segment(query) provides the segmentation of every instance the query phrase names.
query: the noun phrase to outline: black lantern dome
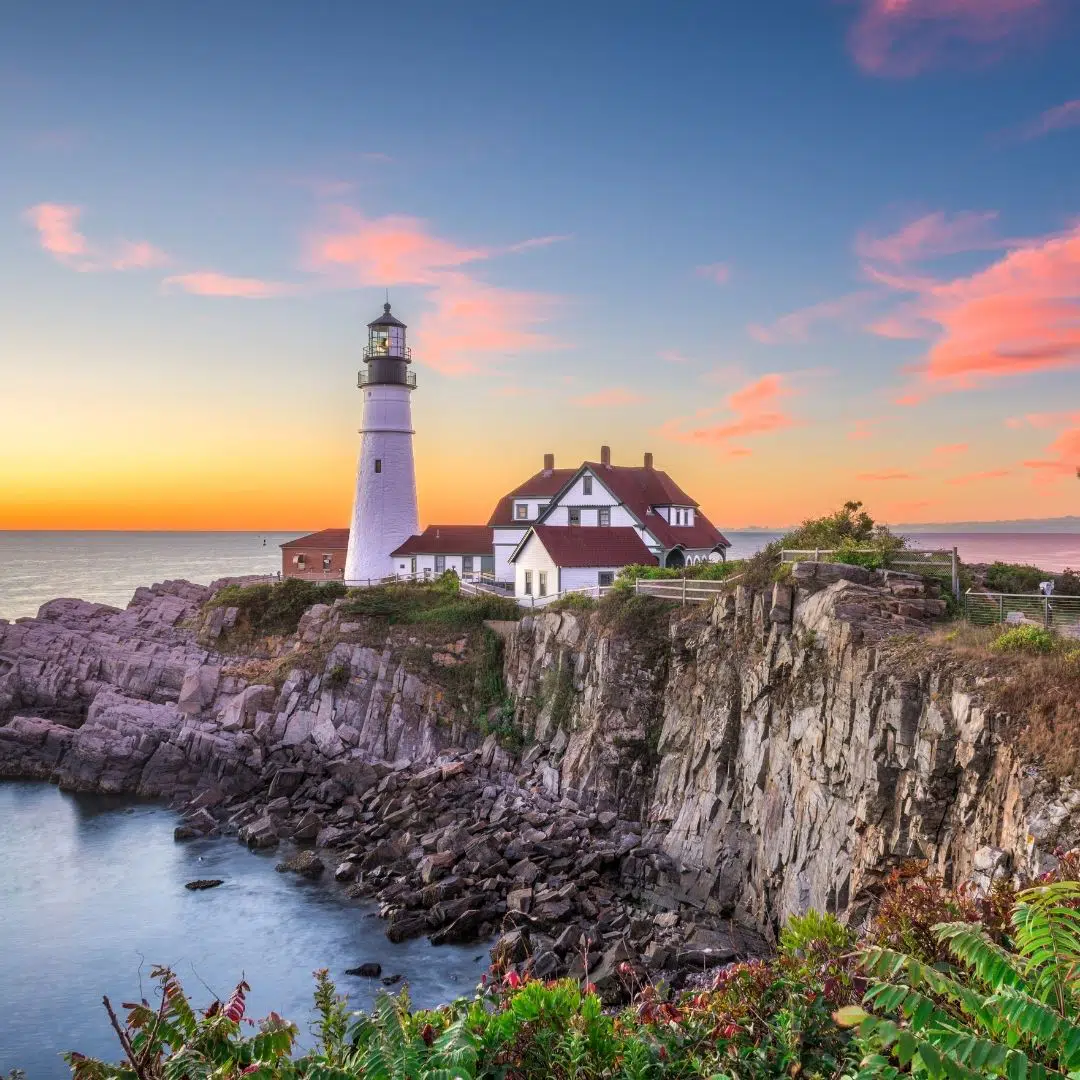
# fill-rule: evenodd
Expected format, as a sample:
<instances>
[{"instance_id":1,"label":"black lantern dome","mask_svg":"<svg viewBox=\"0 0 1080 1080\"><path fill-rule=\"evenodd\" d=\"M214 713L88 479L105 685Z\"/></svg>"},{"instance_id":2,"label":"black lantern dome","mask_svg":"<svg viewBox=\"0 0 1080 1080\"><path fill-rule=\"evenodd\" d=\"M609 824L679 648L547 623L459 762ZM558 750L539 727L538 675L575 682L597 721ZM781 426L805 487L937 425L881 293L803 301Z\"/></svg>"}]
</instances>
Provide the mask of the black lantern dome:
<instances>
[{"instance_id":1,"label":"black lantern dome","mask_svg":"<svg viewBox=\"0 0 1080 1080\"><path fill-rule=\"evenodd\" d=\"M367 370L360 373L358 385L396 385L415 386L415 374L408 371L407 366L411 361L411 351L406 344L406 325L391 314L391 305L385 302L383 314L368 324L368 343L364 350L364 358Z\"/></svg>"}]
</instances>

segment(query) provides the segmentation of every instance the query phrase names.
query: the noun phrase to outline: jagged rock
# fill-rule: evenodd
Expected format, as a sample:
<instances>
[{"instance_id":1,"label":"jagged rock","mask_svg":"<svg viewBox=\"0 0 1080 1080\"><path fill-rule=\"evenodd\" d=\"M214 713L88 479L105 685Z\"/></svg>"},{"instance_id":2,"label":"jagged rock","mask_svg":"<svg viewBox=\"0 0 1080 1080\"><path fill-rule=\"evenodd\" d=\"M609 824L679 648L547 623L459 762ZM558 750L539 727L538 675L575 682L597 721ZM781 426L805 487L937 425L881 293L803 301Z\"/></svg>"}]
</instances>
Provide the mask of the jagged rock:
<instances>
[{"instance_id":1,"label":"jagged rock","mask_svg":"<svg viewBox=\"0 0 1080 1080\"><path fill-rule=\"evenodd\" d=\"M418 867L421 879L426 886L446 875L454 864L456 858L452 852L438 852L426 856L422 859Z\"/></svg>"},{"instance_id":2,"label":"jagged rock","mask_svg":"<svg viewBox=\"0 0 1080 1080\"><path fill-rule=\"evenodd\" d=\"M343 862L338 865L333 873L336 881L344 883L350 882L354 880L358 871L356 864L349 862Z\"/></svg>"},{"instance_id":3,"label":"jagged rock","mask_svg":"<svg viewBox=\"0 0 1080 1080\"><path fill-rule=\"evenodd\" d=\"M264 849L274 847L279 844L279 839L274 822L267 817L261 817L239 829L239 840L251 849Z\"/></svg>"},{"instance_id":4,"label":"jagged rock","mask_svg":"<svg viewBox=\"0 0 1080 1080\"><path fill-rule=\"evenodd\" d=\"M312 851L303 851L278 864L275 868L278 872L293 872L303 877L314 880L321 877L325 868L324 864Z\"/></svg>"}]
</instances>

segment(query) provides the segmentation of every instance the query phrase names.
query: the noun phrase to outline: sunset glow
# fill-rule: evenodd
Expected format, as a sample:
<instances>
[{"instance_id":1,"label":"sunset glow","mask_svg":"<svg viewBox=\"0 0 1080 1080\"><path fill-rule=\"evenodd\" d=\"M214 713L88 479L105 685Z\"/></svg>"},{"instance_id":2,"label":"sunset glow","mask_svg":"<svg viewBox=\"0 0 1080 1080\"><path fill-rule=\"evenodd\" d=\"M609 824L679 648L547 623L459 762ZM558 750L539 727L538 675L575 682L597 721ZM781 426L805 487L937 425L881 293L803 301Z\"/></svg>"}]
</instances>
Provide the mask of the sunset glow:
<instances>
[{"instance_id":1,"label":"sunset glow","mask_svg":"<svg viewBox=\"0 0 1080 1080\"><path fill-rule=\"evenodd\" d=\"M805 0L780 21L748 4L728 19L707 4L666 11L494 8L472 20L441 4L405 8L387 30L403 68L392 86L355 59L366 13L348 11L334 31L285 6L250 36L259 8L235 8L209 29L179 8L139 22L77 8L59 25L25 5L0 42L0 266L0 529L315 529L347 523L362 410L356 379L368 323L389 293L413 347L415 444L421 524L484 521L498 497L538 469L545 451L569 467L611 446L615 463L636 463L649 451L721 528L789 523L858 497L886 521L946 521L1058 516L1080 512L1080 91L1074 73L1080 14L1052 0ZM679 57L673 71L656 66L657 55Z\"/></svg>"}]
</instances>

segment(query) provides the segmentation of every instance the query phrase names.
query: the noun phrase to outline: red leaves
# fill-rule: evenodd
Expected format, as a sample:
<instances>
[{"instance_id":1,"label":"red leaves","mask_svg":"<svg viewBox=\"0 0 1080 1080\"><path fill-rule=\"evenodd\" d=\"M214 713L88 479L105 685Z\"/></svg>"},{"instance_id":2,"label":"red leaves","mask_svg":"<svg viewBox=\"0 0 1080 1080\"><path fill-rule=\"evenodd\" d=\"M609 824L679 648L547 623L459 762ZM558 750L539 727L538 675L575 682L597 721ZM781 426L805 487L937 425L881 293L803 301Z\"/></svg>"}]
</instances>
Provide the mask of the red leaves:
<instances>
[{"instance_id":1,"label":"red leaves","mask_svg":"<svg viewBox=\"0 0 1080 1080\"><path fill-rule=\"evenodd\" d=\"M434 1043L435 1037L435 1032L433 1026L429 1023L424 1026L421 1032L421 1037L426 1046L430 1047Z\"/></svg>"},{"instance_id":2,"label":"red leaves","mask_svg":"<svg viewBox=\"0 0 1080 1080\"><path fill-rule=\"evenodd\" d=\"M522 985L523 981L520 975L516 971L512 970L507 973L503 980L504 986L510 989L517 989Z\"/></svg>"},{"instance_id":3,"label":"red leaves","mask_svg":"<svg viewBox=\"0 0 1080 1080\"><path fill-rule=\"evenodd\" d=\"M250 991L250 987L245 981L241 980L224 1008L224 1016L234 1023L239 1024L244 1016L246 1005L245 993Z\"/></svg>"}]
</instances>

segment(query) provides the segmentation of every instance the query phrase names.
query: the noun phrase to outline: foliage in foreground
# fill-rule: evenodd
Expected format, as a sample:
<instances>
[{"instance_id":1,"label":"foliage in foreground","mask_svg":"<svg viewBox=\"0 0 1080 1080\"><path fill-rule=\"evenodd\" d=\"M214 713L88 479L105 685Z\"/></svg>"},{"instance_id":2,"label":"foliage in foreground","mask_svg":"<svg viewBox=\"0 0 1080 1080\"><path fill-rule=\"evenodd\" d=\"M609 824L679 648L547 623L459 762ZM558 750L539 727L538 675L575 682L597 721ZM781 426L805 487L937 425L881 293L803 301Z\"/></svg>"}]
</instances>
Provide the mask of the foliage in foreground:
<instances>
[{"instance_id":1,"label":"foliage in foreground","mask_svg":"<svg viewBox=\"0 0 1080 1080\"><path fill-rule=\"evenodd\" d=\"M1014 564L998 561L989 565L984 572L983 579L986 588L991 591L1009 594L1037 593L1041 582L1048 580L1054 581L1056 595L1073 596L1080 596L1080 572L1068 569L1058 574L1050 573L1037 567L1025 564Z\"/></svg>"},{"instance_id":2,"label":"foliage in foreground","mask_svg":"<svg viewBox=\"0 0 1080 1080\"><path fill-rule=\"evenodd\" d=\"M632 1005L616 1015L605 1011L593 988L568 980L546 983L521 977L513 970L475 995L432 1011L412 1011L406 990L394 998L381 993L370 1013L351 1013L324 971L316 973L314 1048L299 1054L296 1027L274 1015L255 1024L245 1017L246 984L241 983L228 1002L215 1002L203 1011L193 1010L171 970L156 969L160 1002L126 1004L126 1021L114 1023L126 1060L114 1066L73 1053L66 1056L76 1080L178 1080L197 1077L227 1080L244 1075L276 1080L306 1077L321 1080L472 1080L570 1080L574 1078L770 1078L794 1074L809 1078L837 1077L854 1064L852 1037L834 1024L831 1012L852 1000L851 935L834 918L813 915L791 921L774 960L737 964L725 969L710 989L673 996L658 987L638 987Z\"/></svg>"},{"instance_id":3,"label":"foliage in foreground","mask_svg":"<svg viewBox=\"0 0 1080 1080\"><path fill-rule=\"evenodd\" d=\"M238 609L238 625L256 635L294 634L303 613L315 604L331 602L346 595L346 587L339 582L319 582L287 577L281 582L253 584L248 586L232 585L224 587L211 598L210 605L217 607L233 607Z\"/></svg>"}]
</instances>

